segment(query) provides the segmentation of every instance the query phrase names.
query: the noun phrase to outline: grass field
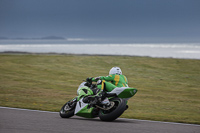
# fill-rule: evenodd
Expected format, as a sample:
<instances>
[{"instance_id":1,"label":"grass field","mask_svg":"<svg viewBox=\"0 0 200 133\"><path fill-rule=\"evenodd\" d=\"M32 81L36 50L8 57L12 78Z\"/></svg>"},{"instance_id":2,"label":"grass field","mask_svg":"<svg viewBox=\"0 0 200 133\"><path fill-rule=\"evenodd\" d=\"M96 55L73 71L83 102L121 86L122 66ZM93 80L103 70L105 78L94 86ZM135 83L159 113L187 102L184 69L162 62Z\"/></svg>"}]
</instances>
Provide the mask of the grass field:
<instances>
[{"instance_id":1,"label":"grass field","mask_svg":"<svg viewBox=\"0 0 200 133\"><path fill-rule=\"evenodd\" d=\"M0 106L4 106L22 108L53 111L59 111L62 105L68 100L76 96L76 92L77 88L82 81L88 77L103 76L107 76L109 71L113 66L117 66L121 67L123 74L127 76L130 86L138 89L138 93L128 101L129 108L121 117L126 118L143 119L150 120L167 121L200 124L200 60L173 59L161 58L139 57L117 56L95 56L63 55L54 55L40 54L36 55L28 54L0 54Z\"/></svg>"}]
</instances>

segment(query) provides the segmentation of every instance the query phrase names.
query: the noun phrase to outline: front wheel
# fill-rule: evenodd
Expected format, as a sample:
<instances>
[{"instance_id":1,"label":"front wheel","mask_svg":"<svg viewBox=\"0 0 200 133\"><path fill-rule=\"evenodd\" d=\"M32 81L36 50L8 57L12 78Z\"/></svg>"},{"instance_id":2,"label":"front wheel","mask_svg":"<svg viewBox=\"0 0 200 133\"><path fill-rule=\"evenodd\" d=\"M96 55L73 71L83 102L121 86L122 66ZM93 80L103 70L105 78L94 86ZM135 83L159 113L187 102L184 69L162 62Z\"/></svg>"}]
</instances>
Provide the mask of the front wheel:
<instances>
[{"instance_id":1,"label":"front wheel","mask_svg":"<svg viewBox=\"0 0 200 133\"><path fill-rule=\"evenodd\" d=\"M60 117L65 118L69 118L73 116L75 111L75 107L76 103L74 102L69 101L65 104L64 104L59 113L60 115Z\"/></svg>"},{"instance_id":2,"label":"front wheel","mask_svg":"<svg viewBox=\"0 0 200 133\"><path fill-rule=\"evenodd\" d=\"M120 98L116 98L109 100L115 103L115 104L111 109L107 110L100 110L99 114L99 118L103 121L112 121L116 119L122 115L126 108L126 101Z\"/></svg>"}]
</instances>

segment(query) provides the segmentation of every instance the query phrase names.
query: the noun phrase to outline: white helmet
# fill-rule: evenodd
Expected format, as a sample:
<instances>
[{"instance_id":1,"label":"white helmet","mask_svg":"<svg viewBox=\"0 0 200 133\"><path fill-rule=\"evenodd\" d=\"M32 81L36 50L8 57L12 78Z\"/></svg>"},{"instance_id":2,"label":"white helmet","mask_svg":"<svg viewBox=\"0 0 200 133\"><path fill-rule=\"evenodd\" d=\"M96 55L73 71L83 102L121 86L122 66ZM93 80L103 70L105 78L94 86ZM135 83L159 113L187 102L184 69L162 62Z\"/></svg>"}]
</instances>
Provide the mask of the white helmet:
<instances>
[{"instance_id":1,"label":"white helmet","mask_svg":"<svg viewBox=\"0 0 200 133\"><path fill-rule=\"evenodd\" d=\"M122 72L120 68L118 67L114 67L110 69L109 74L109 75L114 74L122 75Z\"/></svg>"}]
</instances>

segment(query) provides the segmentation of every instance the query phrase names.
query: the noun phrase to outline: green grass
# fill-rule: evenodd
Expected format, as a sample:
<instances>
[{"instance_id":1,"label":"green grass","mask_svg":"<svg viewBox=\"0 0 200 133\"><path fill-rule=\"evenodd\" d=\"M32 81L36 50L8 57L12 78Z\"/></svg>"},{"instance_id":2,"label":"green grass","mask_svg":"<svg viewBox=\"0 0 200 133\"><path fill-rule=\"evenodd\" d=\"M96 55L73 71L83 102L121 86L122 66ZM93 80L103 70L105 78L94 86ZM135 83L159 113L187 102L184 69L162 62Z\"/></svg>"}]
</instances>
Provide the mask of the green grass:
<instances>
[{"instance_id":1,"label":"green grass","mask_svg":"<svg viewBox=\"0 0 200 133\"><path fill-rule=\"evenodd\" d=\"M68 100L76 96L76 92L77 88L82 81L88 77L103 76L108 75L109 70L114 66L118 66L122 68L123 74L127 76L130 86L138 89L138 93L128 101L129 108L121 117L126 118L143 119L161 121L167 121L200 124L200 60L173 59L161 58L139 57L117 56L89 56L67 55L36 55L26 54L22 55L16 54L0 54L0 106L34 109L53 111L59 111L62 105Z\"/></svg>"}]
</instances>

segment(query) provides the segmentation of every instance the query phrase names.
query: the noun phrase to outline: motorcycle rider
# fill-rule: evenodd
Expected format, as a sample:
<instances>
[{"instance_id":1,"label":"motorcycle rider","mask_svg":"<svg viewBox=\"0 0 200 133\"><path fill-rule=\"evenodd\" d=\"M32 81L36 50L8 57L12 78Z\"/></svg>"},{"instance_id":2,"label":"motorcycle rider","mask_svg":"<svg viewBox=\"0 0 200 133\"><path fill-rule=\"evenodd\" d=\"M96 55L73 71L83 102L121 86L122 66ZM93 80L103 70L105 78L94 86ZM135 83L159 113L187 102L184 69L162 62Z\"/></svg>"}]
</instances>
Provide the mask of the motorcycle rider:
<instances>
[{"instance_id":1,"label":"motorcycle rider","mask_svg":"<svg viewBox=\"0 0 200 133\"><path fill-rule=\"evenodd\" d=\"M96 94L96 98L102 97L100 98L104 99L104 95L105 91L110 92L117 87L128 87L128 81L125 75L122 75L122 70L118 67L114 67L110 69L109 74L108 76L101 76L93 78L87 78L86 80L89 82L93 82L93 81L97 82L97 88L102 90L98 93ZM109 102L102 102L104 103L108 105L109 105ZM128 109L128 106L127 107Z\"/></svg>"},{"instance_id":2,"label":"motorcycle rider","mask_svg":"<svg viewBox=\"0 0 200 133\"><path fill-rule=\"evenodd\" d=\"M102 76L89 79L86 79L90 81L90 80L93 81L97 81L97 85L98 85L97 87L103 90L110 92L115 88L118 87L128 87L128 81L125 75L122 75L122 70L118 67L114 67L110 69L109 74L108 76Z\"/></svg>"}]
</instances>

